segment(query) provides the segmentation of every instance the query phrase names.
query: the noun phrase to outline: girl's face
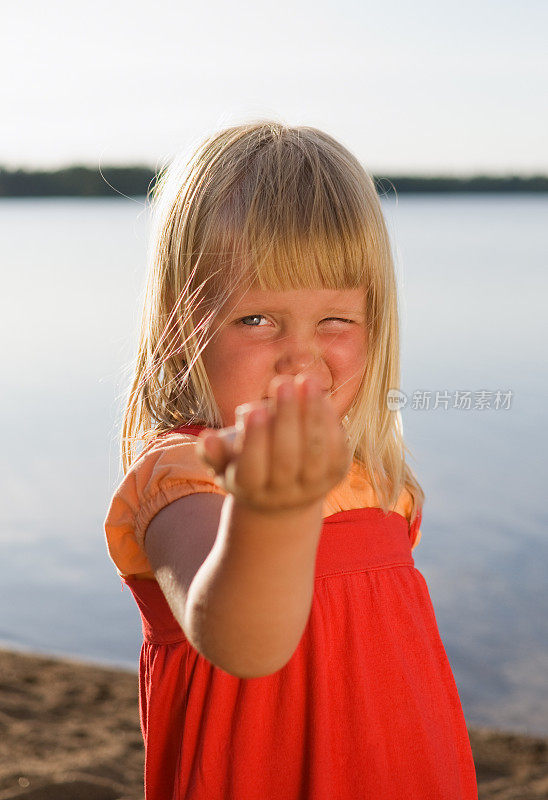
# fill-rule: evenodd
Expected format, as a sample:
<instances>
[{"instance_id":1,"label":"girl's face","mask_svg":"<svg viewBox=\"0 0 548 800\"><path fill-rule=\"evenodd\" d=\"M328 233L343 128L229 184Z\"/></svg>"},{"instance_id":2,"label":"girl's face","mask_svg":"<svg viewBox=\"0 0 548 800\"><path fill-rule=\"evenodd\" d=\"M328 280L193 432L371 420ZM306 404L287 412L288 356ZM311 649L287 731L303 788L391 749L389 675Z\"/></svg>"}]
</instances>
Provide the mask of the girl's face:
<instances>
[{"instance_id":1,"label":"girl's face","mask_svg":"<svg viewBox=\"0 0 548 800\"><path fill-rule=\"evenodd\" d=\"M325 394L329 394L341 420L351 405L362 379L367 349L367 333L365 321L365 290L361 288L346 290L327 289L275 291L254 289L232 298L228 307L213 322L211 330L213 337L201 355L221 415L223 427L235 425L235 408L242 403L268 398L270 380L279 375L297 375L301 373L315 377Z\"/></svg>"}]
</instances>

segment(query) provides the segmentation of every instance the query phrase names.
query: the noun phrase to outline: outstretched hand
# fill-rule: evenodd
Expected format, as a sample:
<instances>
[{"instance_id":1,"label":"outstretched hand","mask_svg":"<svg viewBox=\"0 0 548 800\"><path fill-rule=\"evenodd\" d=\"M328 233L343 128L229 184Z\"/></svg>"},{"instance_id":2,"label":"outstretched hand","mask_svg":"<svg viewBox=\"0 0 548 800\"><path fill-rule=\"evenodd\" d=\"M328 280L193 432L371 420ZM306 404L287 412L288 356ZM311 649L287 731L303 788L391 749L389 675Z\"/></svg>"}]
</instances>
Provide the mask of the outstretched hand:
<instances>
[{"instance_id":1,"label":"outstretched hand","mask_svg":"<svg viewBox=\"0 0 548 800\"><path fill-rule=\"evenodd\" d=\"M201 432L198 441L198 452L203 461L213 470L216 482L242 503L262 512L274 512L306 507L320 500L345 477L352 462L352 455L344 429L330 400L322 395L314 378L284 376L273 379L268 391L273 403L264 402L245 404L236 408L236 427L217 430L211 429ZM289 396L283 396L287 388Z\"/></svg>"}]
</instances>

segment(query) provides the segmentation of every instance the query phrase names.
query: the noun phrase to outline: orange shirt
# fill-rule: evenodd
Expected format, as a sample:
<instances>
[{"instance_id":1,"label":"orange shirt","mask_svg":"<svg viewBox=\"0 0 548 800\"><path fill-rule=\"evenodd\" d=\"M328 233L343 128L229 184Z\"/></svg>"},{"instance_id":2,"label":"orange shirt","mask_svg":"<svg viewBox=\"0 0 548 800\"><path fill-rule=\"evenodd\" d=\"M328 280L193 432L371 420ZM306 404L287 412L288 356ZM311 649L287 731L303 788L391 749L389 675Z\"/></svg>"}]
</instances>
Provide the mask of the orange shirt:
<instances>
[{"instance_id":1,"label":"orange shirt","mask_svg":"<svg viewBox=\"0 0 548 800\"><path fill-rule=\"evenodd\" d=\"M127 472L114 494L104 522L108 551L121 577L136 575L142 578L155 578L143 546L148 525L156 514L170 503L191 493L201 492L228 493L215 483L212 474L196 453L197 435L177 432L161 436L145 449ZM374 492L366 477L364 467L355 460L345 479L331 490L324 500L323 517L351 509L378 506ZM409 521L412 507L412 495L404 488L394 510ZM421 531L413 532L412 550L420 543Z\"/></svg>"}]
</instances>

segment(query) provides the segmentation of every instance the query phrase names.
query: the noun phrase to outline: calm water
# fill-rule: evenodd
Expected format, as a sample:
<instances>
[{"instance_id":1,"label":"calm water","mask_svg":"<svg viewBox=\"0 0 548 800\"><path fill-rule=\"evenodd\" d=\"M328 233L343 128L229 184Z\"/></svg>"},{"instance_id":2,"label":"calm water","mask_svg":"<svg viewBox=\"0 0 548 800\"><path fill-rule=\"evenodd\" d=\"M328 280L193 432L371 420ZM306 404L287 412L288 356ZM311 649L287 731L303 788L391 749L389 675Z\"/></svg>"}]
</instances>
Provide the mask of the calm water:
<instances>
[{"instance_id":1,"label":"calm water","mask_svg":"<svg viewBox=\"0 0 548 800\"><path fill-rule=\"evenodd\" d=\"M468 723L493 725L548 735L548 603L546 573L548 562L548 515L545 484L547 366L545 351L548 280L546 231L548 196L406 196L383 203L394 243L401 297L402 389L410 400L401 412L412 464L427 494L421 544L414 552L415 564L427 580L444 644L451 662ZM140 643L140 624L134 598L122 586L106 553L102 524L112 491L120 480L116 440L127 371L131 364L144 279L148 218L142 200L0 200L3 283L0 324L3 328L0 566L0 644L136 667ZM471 392L472 408L452 408L456 392ZM509 408L492 408L496 392L512 392ZM480 391L490 393L491 408L479 408ZM430 392L430 408L419 408L412 398L424 398ZM449 399L434 408L437 392Z\"/></svg>"}]
</instances>

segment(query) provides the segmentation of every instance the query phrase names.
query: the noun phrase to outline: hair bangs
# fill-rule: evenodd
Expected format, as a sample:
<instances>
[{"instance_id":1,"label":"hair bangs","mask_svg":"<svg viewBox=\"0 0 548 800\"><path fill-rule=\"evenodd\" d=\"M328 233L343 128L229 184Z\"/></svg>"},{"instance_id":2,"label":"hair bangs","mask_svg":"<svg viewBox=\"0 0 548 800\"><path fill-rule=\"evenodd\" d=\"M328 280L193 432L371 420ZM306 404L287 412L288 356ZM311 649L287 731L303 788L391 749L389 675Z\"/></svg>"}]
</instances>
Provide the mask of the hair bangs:
<instances>
[{"instance_id":1,"label":"hair bangs","mask_svg":"<svg viewBox=\"0 0 548 800\"><path fill-rule=\"evenodd\" d=\"M284 140L272 139L251 155L245 172L234 177L223 193L204 201L199 252L196 277L202 282L209 281L213 295L219 298L223 288L243 285L275 290L326 288L330 289L357 288L369 283L368 267L374 247L371 237L371 221L368 217L368 199L363 189L363 173L357 176L338 152L322 159L310 142L297 139L299 146L288 147Z\"/></svg>"}]
</instances>

